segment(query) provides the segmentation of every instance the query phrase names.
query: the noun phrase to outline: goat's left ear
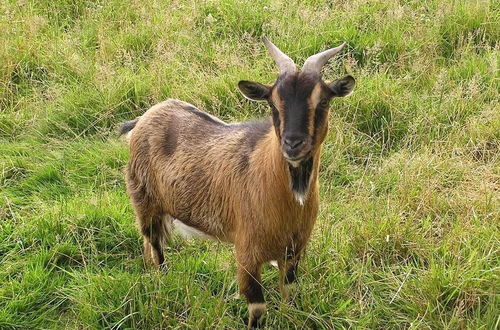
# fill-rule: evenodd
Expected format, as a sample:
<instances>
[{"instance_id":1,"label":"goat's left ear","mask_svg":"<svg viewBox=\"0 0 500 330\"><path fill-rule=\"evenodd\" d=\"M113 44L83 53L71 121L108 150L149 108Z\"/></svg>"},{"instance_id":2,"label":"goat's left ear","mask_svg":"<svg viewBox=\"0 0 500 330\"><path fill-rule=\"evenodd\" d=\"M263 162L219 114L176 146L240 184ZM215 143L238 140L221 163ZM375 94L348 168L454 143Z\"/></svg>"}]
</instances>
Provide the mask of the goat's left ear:
<instances>
[{"instance_id":1,"label":"goat's left ear","mask_svg":"<svg viewBox=\"0 0 500 330\"><path fill-rule=\"evenodd\" d=\"M242 80L238 84L239 89L246 98L252 100L267 100L270 94L271 87L260 83Z\"/></svg>"},{"instance_id":2,"label":"goat's left ear","mask_svg":"<svg viewBox=\"0 0 500 330\"><path fill-rule=\"evenodd\" d=\"M336 80L327 84L330 89L335 97L341 97L346 96L352 93L352 91L355 85L355 80L352 76L348 75L344 77Z\"/></svg>"}]
</instances>

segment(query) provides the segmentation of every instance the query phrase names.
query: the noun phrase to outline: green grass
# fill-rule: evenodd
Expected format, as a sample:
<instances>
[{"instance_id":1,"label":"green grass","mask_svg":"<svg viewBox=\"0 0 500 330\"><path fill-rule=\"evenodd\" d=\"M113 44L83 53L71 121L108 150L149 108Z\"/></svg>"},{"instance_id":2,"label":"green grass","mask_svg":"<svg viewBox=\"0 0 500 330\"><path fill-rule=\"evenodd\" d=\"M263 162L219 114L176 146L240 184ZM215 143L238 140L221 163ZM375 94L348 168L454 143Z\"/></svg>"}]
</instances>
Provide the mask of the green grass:
<instances>
[{"instance_id":1,"label":"green grass","mask_svg":"<svg viewBox=\"0 0 500 330\"><path fill-rule=\"evenodd\" d=\"M0 328L77 328L240 328L247 309L243 300L236 298L235 265L232 247L214 242L174 240L167 252L168 272L145 269L141 257L142 244L125 190L122 170L128 158L127 146L116 140L116 125L143 113L150 106L168 97L183 99L229 122L259 117L268 111L264 105L247 102L235 87L240 78L272 83L278 71L259 38L265 34L300 65L308 55L346 41L348 49L325 67L325 79L332 79L349 72L358 80L353 96L332 101L331 129L323 150L321 170L321 210L306 257L300 268L299 291L296 307L283 303L279 296L276 271L266 267L263 275L269 309L265 325L270 328L335 328L492 329L499 328L500 292L500 139L499 70L500 7L498 1L366 1L200 1L6 1L0 3L0 310Z\"/></svg>"}]
</instances>

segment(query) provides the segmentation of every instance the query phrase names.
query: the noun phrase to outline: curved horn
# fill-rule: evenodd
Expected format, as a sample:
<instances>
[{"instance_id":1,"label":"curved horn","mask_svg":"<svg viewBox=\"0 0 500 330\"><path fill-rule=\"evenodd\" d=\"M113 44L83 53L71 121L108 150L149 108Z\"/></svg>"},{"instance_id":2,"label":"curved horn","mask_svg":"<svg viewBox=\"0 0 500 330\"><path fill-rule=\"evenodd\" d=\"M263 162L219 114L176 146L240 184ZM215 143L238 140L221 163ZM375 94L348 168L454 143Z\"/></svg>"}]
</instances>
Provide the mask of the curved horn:
<instances>
[{"instance_id":1,"label":"curved horn","mask_svg":"<svg viewBox=\"0 0 500 330\"><path fill-rule=\"evenodd\" d=\"M328 60L337 53L342 50L346 43L345 42L338 47L332 48L327 50L311 56L306 60L303 66L302 71L304 73L313 73L320 74L321 69Z\"/></svg>"},{"instance_id":2,"label":"curved horn","mask_svg":"<svg viewBox=\"0 0 500 330\"><path fill-rule=\"evenodd\" d=\"M266 47L271 55L274 59L278 66L280 74L291 73L296 72L296 66L293 60L276 47L276 46L265 37L263 37L263 41Z\"/></svg>"}]
</instances>

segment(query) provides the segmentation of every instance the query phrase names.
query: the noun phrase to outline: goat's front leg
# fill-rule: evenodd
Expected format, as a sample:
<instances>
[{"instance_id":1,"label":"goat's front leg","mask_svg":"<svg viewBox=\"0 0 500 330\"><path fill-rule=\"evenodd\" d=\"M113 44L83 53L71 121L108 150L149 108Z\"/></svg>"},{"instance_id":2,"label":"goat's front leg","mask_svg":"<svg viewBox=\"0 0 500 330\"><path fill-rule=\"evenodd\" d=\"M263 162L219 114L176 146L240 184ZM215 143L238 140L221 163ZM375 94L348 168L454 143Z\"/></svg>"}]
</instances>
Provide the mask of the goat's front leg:
<instances>
[{"instance_id":1,"label":"goat's front leg","mask_svg":"<svg viewBox=\"0 0 500 330\"><path fill-rule=\"evenodd\" d=\"M300 255L297 255L292 258L287 260L283 260L278 263L279 270L280 276L280 290L283 297L287 302L293 302L293 294L296 289L297 270L300 259Z\"/></svg>"},{"instance_id":2,"label":"goat's front leg","mask_svg":"<svg viewBox=\"0 0 500 330\"><path fill-rule=\"evenodd\" d=\"M261 282L261 264L244 263L242 260L238 260L238 279L240 291L246 298L248 305L249 314L248 327L249 329L258 327L262 317L266 310L266 305L264 300Z\"/></svg>"}]
</instances>

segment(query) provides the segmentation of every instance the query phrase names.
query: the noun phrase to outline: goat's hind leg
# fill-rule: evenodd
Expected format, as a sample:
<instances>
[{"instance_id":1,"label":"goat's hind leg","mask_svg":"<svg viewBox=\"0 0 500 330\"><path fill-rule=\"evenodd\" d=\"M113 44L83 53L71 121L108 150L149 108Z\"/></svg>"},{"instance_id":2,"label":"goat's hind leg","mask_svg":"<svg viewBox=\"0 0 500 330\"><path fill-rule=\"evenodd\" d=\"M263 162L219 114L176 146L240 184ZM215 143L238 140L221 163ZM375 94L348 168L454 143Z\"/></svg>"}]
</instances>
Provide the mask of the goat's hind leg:
<instances>
[{"instance_id":1,"label":"goat's hind leg","mask_svg":"<svg viewBox=\"0 0 500 330\"><path fill-rule=\"evenodd\" d=\"M163 248L170 236L171 218L168 216L153 216L147 219L143 219L139 218L139 223L144 240L143 244L144 248L144 257L145 263L153 266L156 268L164 267L164 259Z\"/></svg>"}]
</instances>

